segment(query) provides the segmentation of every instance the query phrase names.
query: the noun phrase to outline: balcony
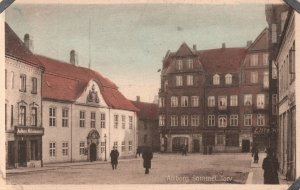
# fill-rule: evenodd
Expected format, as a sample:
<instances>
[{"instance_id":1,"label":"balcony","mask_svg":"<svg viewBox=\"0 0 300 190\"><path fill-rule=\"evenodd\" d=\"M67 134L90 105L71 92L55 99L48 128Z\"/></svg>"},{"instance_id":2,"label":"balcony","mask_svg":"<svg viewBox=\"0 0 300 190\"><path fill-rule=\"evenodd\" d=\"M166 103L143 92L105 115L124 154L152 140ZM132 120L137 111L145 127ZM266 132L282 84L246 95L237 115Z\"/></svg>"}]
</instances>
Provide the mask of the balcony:
<instances>
[{"instance_id":1,"label":"balcony","mask_svg":"<svg viewBox=\"0 0 300 190\"><path fill-rule=\"evenodd\" d=\"M22 126L15 126L15 135L19 136L20 135L24 136L35 135L43 136L44 134L44 128L40 127L36 127Z\"/></svg>"}]
</instances>

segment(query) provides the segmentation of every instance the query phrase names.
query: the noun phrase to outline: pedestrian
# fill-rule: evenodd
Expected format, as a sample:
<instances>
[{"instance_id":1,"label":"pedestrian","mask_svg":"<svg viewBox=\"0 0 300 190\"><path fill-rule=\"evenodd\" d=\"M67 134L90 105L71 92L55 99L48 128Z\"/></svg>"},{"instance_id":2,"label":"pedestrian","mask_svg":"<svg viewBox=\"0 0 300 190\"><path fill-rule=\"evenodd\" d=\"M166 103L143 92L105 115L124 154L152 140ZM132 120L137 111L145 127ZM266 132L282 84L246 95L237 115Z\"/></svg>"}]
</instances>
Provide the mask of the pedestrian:
<instances>
[{"instance_id":1,"label":"pedestrian","mask_svg":"<svg viewBox=\"0 0 300 190\"><path fill-rule=\"evenodd\" d=\"M111 160L112 169L115 170L113 169L117 169L118 161L119 153L116 146L114 146L113 149L110 154Z\"/></svg>"},{"instance_id":2,"label":"pedestrian","mask_svg":"<svg viewBox=\"0 0 300 190\"><path fill-rule=\"evenodd\" d=\"M279 164L275 154L273 150L270 148L268 148L267 151L267 156L268 157L264 158L262 167L264 171L264 184L279 184L278 174L277 172L279 168Z\"/></svg>"},{"instance_id":3,"label":"pedestrian","mask_svg":"<svg viewBox=\"0 0 300 190\"><path fill-rule=\"evenodd\" d=\"M258 154L258 150L257 147L254 151L254 163L258 163L259 158Z\"/></svg>"},{"instance_id":4,"label":"pedestrian","mask_svg":"<svg viewBox=\"0 0 300 190\"><path fill-rule=\"evenodd\" d=\"M151 161L153 157L153 155L152 151L150 147L146 147L142 154L143 161L144 159L143 165L145 169L145 174L149 174L149 170L151 167Z\"/></svg>"},{"instance_id":5,"label":"pedestrian","mask_svg":"<svg viewBox=\"0 0 300 190\"><path fill-rule=\"evenodd\" d=\"M136 151L136 157L137 159L137 154L140 158L140 154L141 152L140 147L138 147Z\"/></svg>"},{"instance_id":6,"label":"pedestrian","mask_svg":"<svg viewBox=\"0 0 300 190\"><path fill-rule=\"evenodd\" d=\"M184 147L184 155L187 156L188 148L188 146L186 144Z\"/></svg>"}]
</instances>

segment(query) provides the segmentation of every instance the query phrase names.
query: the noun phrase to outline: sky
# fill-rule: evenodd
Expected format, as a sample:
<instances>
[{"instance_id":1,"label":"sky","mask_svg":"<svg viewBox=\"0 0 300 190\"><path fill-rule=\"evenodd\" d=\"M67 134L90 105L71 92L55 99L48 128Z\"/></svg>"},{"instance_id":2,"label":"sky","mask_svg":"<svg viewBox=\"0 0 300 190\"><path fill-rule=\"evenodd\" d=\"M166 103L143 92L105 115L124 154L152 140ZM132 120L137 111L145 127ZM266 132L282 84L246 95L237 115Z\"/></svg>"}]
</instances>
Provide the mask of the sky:
<instances>
[{"instance_id":1,"label":"sky","mask_svg":"<svg viewBox=\"0 0 300 190\"><path fill-rule=\"evenodd\" d=\"M28 4L13 4L6 11L5 20L22 40L25 34L29 33L33 38L34 53L69 62L69 53L73 48L78 54L78 64L86 68L91 61L91 68L97 71L114 82L128 99L135 100L137 95L141 97L141 101L152 102L160 87L160 75L158 71L162 66L162 60L168 50L175 52L184 41L191 47L195 44L199 50L206 49L220 48L222 43L226 42L226 47L245 47L247 41L254 40L267 25L264 4L223 4L219 5L197 4L114 4L82 5L42 4L38 5Z\"/></svg>"}]
</instances>

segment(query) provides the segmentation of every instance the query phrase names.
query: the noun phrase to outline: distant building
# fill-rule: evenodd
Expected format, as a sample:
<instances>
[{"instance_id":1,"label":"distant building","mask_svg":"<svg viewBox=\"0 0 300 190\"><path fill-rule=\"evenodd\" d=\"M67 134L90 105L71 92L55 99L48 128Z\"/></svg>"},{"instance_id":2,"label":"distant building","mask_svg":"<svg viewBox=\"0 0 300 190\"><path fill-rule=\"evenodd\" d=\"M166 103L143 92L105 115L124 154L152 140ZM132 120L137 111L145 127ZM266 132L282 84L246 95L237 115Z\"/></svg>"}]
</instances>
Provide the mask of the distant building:
<instances>
[{"instance_id":1,"label":"distant building","mask_svg":"<svg viewBox=\"0 0 300 190\"><path fill-rule=\"evenodd\" d=\"M131 102L140 110L137 112L138 118L137 132L138 144L138 148L142 149L147 146L152 148L153 151L159 151L160 149L160 137L158 123L158 105L153 103L148 103L139 101L141 100L137 96L137 100Z\"/></svg>"},{"instance_id":2,"label":"distant building","mask_svg":"<svg viewBox=\"0 0 300 190\"><path fill-rule=\"evenodd\" d=\"M42 87L41 89L42 80L43 66L30 50L30 37L27 33L24 38L25 43L23 43L10 27L8 24L5 24L5 114L6 154L6 167L8 168L24 166L33 167L40 167L42 164L42 137L44 134L44 129L42 123Z\"/></svg>"},{"instance_id":3,"label":"distant building","mask_svg":"<svg viewBox=\"0 0 300 190\"><path fill-rule=\"evenodd\" d=\"M286 5L277 4L279 5L266 5L266 18L271 29L270 32L270 37L269 41L271 53L271 59L273 67L272 71L277 83L277 89L278 96L274 97L273 103L276 107L276 117L278 115L277 122L273 122L278 125L277 134L277 153L280 164L280 172L289 180L296 180L296 118L295 85L295 56L296 52L295 45L295 13L291 8Z\"/></svg>"},{"instance_id":4,"label":"distant building","mask_svg":"<svg viewBox=\"0 0 300 190\"><path fill-rule=\"evenodd\" d=\"M249 152L253 143L263 148L268 146L264 136L267 135L257 131L267 131L269 126L268 115L268 64L267 29L264 29L253 43L248 43L247 47L235 48L226 48L226 43L222 44L222 48L206 50L197 50L195 44L191 50L184 42L180 47L177 52L172 52L168 51L163 61L163 65L161 75L161 88L159 92L159 123L161 131L161 151L173 152L180 151L183 146L187 144L189 152L206 152L209 148L216 152Z\"/></svg>"}]
</instances>

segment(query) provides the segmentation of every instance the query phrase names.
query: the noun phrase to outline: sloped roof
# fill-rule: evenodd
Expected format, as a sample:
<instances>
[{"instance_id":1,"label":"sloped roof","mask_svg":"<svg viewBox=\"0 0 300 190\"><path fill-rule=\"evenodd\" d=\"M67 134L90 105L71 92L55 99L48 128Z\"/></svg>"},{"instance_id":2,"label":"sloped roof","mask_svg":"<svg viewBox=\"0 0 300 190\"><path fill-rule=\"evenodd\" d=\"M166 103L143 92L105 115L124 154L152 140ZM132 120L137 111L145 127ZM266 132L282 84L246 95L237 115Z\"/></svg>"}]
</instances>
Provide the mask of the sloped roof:
<instances>
[{"instance_id":1,"label":"sloped roof","mask_svg":"<svg viewBox=\"0 0 300 190\"><path fill-rule=\"evenodd\" d=\"M23 60L25 64L28 64L42 69L43 67L41 63L39 61L34 55L25 45L23 42L12 29L6 22L5 25L5 55L10 56L16 58L20 60Z\"/></svg>"},{"instance_id":2,"label":"sloped roof","mask_svg":"<svg viewBox=\"0 0 300 190\"><path fill-rule=\"evenodd\" d=\"M268 28L265 28L259 35L255 40L249 47L248 50L253 51L263 50L267 50L268 48Z\"/></svg>"},{"instance_id":3,"label":"sloped roof","mask_svg":"<svg viewBox=\"0 0 300 190\"><path fill-rule=\"evenodd\" d=\"M138 118L144 120L142 119L151 120L158 120L158 105L153 103L149 103L136 101L130 101L140 110L137 112Z\"/></svg>"},{"instance_id":4,"label":"sloped roof","mask_svg":"<svg viewBox=\"0 0 300 190\"><path fill-rule=\"evenodd\" d=\"M89 81L93 80L97 82L99 86L104 99L108 106L117 109L136 111L138 110L135 106L118 91L118 87L111 81L103 76L99 73L93 70L86 68L74 65L40 55L36 55L37 58L42 64L45 68L45 73L43 76L43 81L42 85L43 95L42 93L43 98L55 99L56 100L70 101L72 102L77 100L80 96L88 85Z\"/></svg>"},{"instance_id":5,"label":"sloped roof","mask_svg":"<svg viewBox=\"0 0 300 190\"><path fill-rule=\"evenodd\" d=\"M190 48L184 41L181 46L179 48L176 53L176 56L183 56L181 57L187 56L194 55L194 53Z\"/></svg>"}]
</instances>

